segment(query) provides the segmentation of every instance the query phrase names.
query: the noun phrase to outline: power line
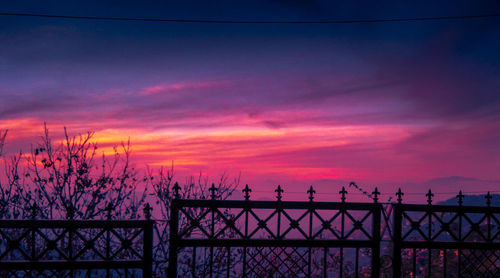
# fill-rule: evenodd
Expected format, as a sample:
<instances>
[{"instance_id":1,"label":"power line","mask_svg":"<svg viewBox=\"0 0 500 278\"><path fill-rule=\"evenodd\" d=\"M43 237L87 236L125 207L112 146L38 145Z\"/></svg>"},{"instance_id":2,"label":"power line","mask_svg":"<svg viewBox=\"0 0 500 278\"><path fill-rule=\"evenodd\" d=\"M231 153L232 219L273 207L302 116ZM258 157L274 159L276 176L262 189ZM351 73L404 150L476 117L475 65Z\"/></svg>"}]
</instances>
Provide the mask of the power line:
<instances>
[{"instance_id":1,"label":"power line","mask_svg":"<svg viewBox=\"0 0 500 278\"><path fill-rule=\"evenodd\" d=\"M457 16L416 17L400 18L359 19L333 20L307 21L256 21L234 20L214 20L192 19L160 18L147 18L125 17L111 17L89 16L60 15L48 14L26 13L18 13L0 12L1 16L33 17L46 18L88 20L123 21L159 22L182 23L197 23L220 24L342 24L365 23L403 22L424 21L460 20L467 19L495 18L500 17L500 14L465 15Z\"/></svg>"},{"instance_id":2,"label":"power line","mask_svg":"<svg viewBox=\"0 0 500 278\"><path fill-rule=\"evenodd\" d=\"M488 191L463 191L462 193L465 194L486 194ZM438 195L455 195L459 193L457 192L434 192L434 191L431 193ZM426 192L403 192L405 196L406 195L420 195L425 196ZM314 194L325 195L339 195L339 193L337 192L317 192ZM307 195L306 191L286 191L283 193L294 194L300 194ZM265 193L275 193L274 191L270 190L256 190L252 192ZM351 195L367 195L360 192L354 191L356 192L349 192L346 194ZM394 193L390 193L384 192L386 193L380 193L380 195L385 196L385 195L390 196L394 195ZM496 190L494 191L489 191L491 193L494 194L500 193L500 191Z\"/></svg>"}]
</instances>

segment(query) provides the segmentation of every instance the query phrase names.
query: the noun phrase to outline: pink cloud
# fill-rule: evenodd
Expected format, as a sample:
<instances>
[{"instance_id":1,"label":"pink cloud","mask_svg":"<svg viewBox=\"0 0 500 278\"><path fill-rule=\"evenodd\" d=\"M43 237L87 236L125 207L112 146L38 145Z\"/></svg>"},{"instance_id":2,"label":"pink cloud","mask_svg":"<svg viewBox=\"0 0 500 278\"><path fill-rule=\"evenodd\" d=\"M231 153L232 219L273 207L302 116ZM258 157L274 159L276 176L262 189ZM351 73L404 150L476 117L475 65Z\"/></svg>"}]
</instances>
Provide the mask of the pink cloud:
<instances>
[{"instance_id":1,"label":"pink cloud","mask_svg":"<svg viewBox=\"0 0 500 278\"><path fill-rule=\"evenodd\" d=\"M183 91L200 90L204 89L208 89L219 88L230 83L226 81L200 81L198 82L188 82L169 84L151 86L146 88L142 90L142 94L147 96L149 95L162 94Z\"/></svg>"}]
</instances>

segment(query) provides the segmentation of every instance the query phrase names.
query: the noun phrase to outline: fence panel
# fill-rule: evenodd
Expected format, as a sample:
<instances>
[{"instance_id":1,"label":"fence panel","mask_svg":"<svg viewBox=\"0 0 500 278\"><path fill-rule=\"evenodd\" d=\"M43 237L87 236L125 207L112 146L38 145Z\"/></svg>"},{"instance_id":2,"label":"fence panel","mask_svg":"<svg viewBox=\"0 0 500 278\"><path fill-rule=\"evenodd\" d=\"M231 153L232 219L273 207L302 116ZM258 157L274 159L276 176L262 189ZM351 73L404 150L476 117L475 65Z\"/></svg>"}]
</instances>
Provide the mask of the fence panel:
<instances>
[{"instance_id":1,"label":"fence panel","mask_svg":"<svg viewBox=\"0 0 500 278\"><path fill-rule=\"evenodd\" d=\"M247 201L191 200L173 200L171 209L169 277L313 277L346 277L379 276L381 205L377 203L315 202L300 202L268 201Z\"/></svg>"},{"instance_id":2,"label":"fence panel","mask_svg":"<svg viewBox=\"0 0 500 278\"><path fill-rule=\"evenodd\" d=\"M432 205L432 201L430 197L427 205L395 204L394 214L393 265L394 277L500 277L500 207L491 207L487 194L488 206L462 206L463 195L459 194L459 206Z\"/></svg>"},{"instance_id":3,"label":"fence panel","mask_svg":"<svg viewBox=\"0 0 500 278\"><path fill-rule=\"evenodd\" d=\"M181 200L177 191L171 205L171 218L161 224L168 232L168 240L159 234L153 239L155 221L151 221L151 206L145 205L146 220L123 221L119 220L0 220L0 277L7 277L147 277L165 275L152 272L153 262L163 264L168 257L168 277L470 277L500 277L500 207L491 206L492 197L488 192L485 206L463 206L463 194L457 195L458 205L432 205L432 191L427 192L427 205L403 204L401 189L396 193L397 203L379 204L376 189L371 195L373 203L346 202L346 189L340 190L341 202L314 202L314 189L310 188L308 202L282 201L282 190L278 186L276 201L251 201L248 186L243 190L245 200L215 200L214 186L210 200ZM153 246L167 247L162 243L168 243L168 249L157 249L153 259Z\"/></svg>"},{"instance_id":4,"label":"fence panel","mask_svg":"<svg viewBox=\"0 0 500 278\"><path fill-rule=\"evenodd\" d=\"M136 276L151 277L152 257L152 230L154 222L149 220L120 221L116 220L18 220L1 220L0 225L0 276L5 277L37 276L50 277L54 276L75 277L94 276L121 277L130 274Z\"/></svg>"}]
</instances>

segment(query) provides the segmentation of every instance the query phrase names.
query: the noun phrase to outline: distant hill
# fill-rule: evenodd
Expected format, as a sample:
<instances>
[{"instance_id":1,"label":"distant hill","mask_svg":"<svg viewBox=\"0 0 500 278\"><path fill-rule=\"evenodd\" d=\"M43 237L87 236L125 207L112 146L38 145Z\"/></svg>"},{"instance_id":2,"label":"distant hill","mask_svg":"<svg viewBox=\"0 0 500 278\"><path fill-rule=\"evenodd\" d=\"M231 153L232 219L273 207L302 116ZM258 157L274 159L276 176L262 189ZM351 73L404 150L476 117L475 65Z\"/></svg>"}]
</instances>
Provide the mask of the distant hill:
<instances>
[{"instance_id":1,"label":"distant hill","mask_svg":"<svg viewBox=\"0 0 500 278\"><path fill-rule=\"evenodd\" d=\"M451 176L449 177L441 177L428 180L426 183L433 184L450 183L474 182L485 182L481 180L480 179L467 177L455 176Z\"/></svg>"},{"instance_id":2,"label":"distant hill","mask_svg":"<svg viewBox=\"0 0 500 278\"><path fill-rule=\"evenodd\" d=\"M463 198L466 205L486 205L484 197L488 191L495 191L500 189L500 180L489 180L458 176L451 176L449 177L440 177L427 180L427 181L415 183L389 184L386 185L382 184L379 188L383 188L387 191L391 191L396 192L397 188L401 187L402 191L406 193L414 193L412 194L407 194L403 197L405 202L410 203L420 203L425 204L427 199L425 195L430 188L434 194L435 203L441 202L451 205L458 204L455 197L461 189L467 197ZM499 197L495 195L492 205L495 204L500 207Z\"/></svg>"},{"instance_id":3,"label":"distant hill","mask_svg":"<svg viewBox=\"0 0 500 278\"><path fill-rule=\"evenodd\" d=\"M492 191L500 187L500 181L494 180L485 180L474 178L469 177L453 176L448 177L441 177L432 179L419 183L414 183L410 185L413 186L413 192L417 188L425 189L425 193L429 189L435 192L455 192L458 194L459 190L466 191L471 191L478 192L478 194L486 193L488 191Z\"/></svg>"},{"instance_id":4,"label":"distant hill","mask_svg":"<svg viewBox=\"0 0 500 278\"><path fill-rule=\"evenodd\" d=\"M480 195L466 195L463 200L463 205L468 206L486 206L486 200L485 198L486 194L482 194ZM491 205L494 206L500 206L500 194L492 194ZM443 205L457 205L457 198L450 198L450 199L440 202L436 203L438 204Z\"/></svg>"}]
</instances>

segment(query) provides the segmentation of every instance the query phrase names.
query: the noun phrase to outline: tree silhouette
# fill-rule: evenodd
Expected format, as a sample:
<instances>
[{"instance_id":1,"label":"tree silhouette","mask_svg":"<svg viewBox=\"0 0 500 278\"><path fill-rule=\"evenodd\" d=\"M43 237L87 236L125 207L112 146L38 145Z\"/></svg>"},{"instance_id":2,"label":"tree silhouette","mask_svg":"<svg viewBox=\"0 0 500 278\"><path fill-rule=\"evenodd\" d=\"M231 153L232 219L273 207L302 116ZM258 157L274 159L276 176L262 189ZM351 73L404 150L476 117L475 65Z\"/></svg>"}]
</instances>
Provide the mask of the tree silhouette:
<instances>
[{"instance_id":1,"label":"tree silhouette","mask_svg":"<svg viewBox=\"0 0 500 278\"><path fill-rule=\"evenodd\" d=\"M190 176L182 187L174 179L174 173L173 166L169 169L165 168L161 168L155 171L148 168L144 179L146 187L153 189L154 207L158 209L157 216L158 221L155 227L155 238L157 242L154 247L155 267L155 272L159 273L166 270L168 259L168 251L170 219L170 210L172 201L176 198L185 199L195 199L202 200L212 198L209 188L212 185L207 177L203 177L201 172L197 178ZM239 176L231 181L226 174L222 174L217 181L217 185L213 183L215 189L213 198L219 200L228 199L239 184ZM226 248L214 248L213 256L215 264L226 265L223 261L227 257ZM185 268L187 272L191 271L192 258L189 256L179 256L178 264L180 268ZM206 211L200 208L186 208L186 211L192 218L196 219ZM179 230L184 230L190 225L189 221L185 218L179 218ZM201 259L200 265L207 269L209 257L207 252ZM222 218L217 215L215 221L215 225L224 225ZM203 219L199 224L207 227L211 224L209 219ZM224 236L231 238L230 229ZM230 212L224 212L225 216L231 218ZM201 269L199 273L209 273L205 270ZM193 232L189 232L186 236L188 236Z\"/></svg>"},{"instance_id":2,"label":"tree silhouette","mask_svg":"<svg viewBox=\"0 0 500 278\"><path fill-rule=\"evenodd\" d=\"M0 130L0 157L2 157L3 151L3 149L4 145L8 130Z\"/></svg>"},{"instance_id":3,"label":"tree silhouette","mask_svg":"<svg viewBox=\"0 0 500 278\"><path fill-rule=\"evenodd\" d=\"M28 153L19 152L7 158L3 150L7 135L7 130L0 130L0 160L3 164L4 174L0 176L0 219L65 219L69 220L90 219L142 219L143 207L147 201L152 203L153 217L156 221L154 232L154 273L161 277L168 261L168 251L170 207L173 198L198 199L227 199L239 183L239 177L231 181L226 174L221 175L214 186L215 192L208 192L212 182L201 174L197 177L188 177L182 186L174 182L174 167L154 169L147 167L142 173L130 165L131 146L130 140L114 147L111 155L98 154L99 148L92 131L71 137L65 127L62 140L55 140L44 123L43 135ZM216 262L225 258L225 250L216 249L214 255ZM198 209L192 209L187 212L195 217L202 212ZM179 261L179 265L189 265L189 260ZM185 221L178 225L181 229L189 224ZM220 216L215 222L221 223ZM208 260L206 255L202 260ZM178 190L173 189L177 186Z\"/></svg>"},{"instance_id":4,"label":"tree silhouette","mask_svg":"<svg viewBox=\"0 0 500 278\"><path fill-rule=\"evenodd\" d=\"M6 185L2 184L3 200L7 201L7 206L11 205L10 214L4 214L1 218L29 218L48 219L95 219L107 217L106 208L111 208L113 212L112 218L120 218L135 219L139 217L139 209L146 196L144 191L139 194L136 170L129 165L130 147L130 142L122 143L120 147L115 147L113 155L107 156L103 155L99 157L97 153L98 145L93 140L94 132L89 132L75 136L69 136L65 127L63 140L54 142L46 125L44 125L44 133L39 142L26 154L21 152L6 161Z\"/></svg>"}]
</instances>

